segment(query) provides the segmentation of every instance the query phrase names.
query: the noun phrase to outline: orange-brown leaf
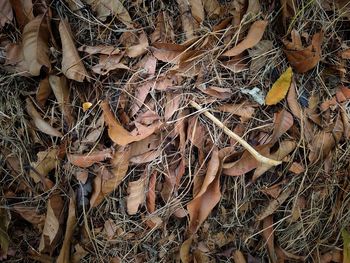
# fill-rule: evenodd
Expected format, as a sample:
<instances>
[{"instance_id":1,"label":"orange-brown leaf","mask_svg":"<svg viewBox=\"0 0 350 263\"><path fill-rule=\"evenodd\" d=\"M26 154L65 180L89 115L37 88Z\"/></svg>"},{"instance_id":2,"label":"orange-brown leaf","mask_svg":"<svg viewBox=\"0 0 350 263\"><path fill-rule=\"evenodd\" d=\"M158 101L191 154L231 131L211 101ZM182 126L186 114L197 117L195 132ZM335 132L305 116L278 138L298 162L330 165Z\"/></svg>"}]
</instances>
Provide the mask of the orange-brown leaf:
<instances>
[{"instance_id":1,"label":"orange-brown leaf","mask_svg":"<svg viewBox=\"0 0 350 263\"><path fill-rule=\"evenodd\" d=\"M104 149L106 150L91 152L93 153L83 154L68 154L67 157L70 163L71 163L76 166L80 167L85 168L89 167L95 163L97 163L113 157L112 154L112 150L110 149Z\"/></svg>"},{"instance_id":2,"label":"orange-brown leaf","mask_svg":"<svg viewBox=\"0 0 350 263\"><path fill-rule=\"evenodd\" d=\"M269 91L265 99L266 106L267 105L274 105L281 101L283 99L284 99L288 91L291 84L293 74L292 69L290 66L279 78L273 85L272 87Z\"/></svg>"}]
</instances>

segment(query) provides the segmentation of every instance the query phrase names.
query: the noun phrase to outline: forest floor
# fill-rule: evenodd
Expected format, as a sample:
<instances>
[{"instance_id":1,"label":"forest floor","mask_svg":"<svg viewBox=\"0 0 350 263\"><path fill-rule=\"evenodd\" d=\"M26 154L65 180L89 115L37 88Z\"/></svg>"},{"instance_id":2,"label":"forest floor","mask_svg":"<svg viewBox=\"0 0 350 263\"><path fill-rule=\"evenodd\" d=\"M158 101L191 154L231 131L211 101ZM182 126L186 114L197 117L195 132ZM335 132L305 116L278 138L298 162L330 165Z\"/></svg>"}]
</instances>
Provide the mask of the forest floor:
<instances>
[{"instance_id":1,"label":"forest floor","mask_svg":"<svg viewBox=\"0 0 350 263\"><path fill-rule=\"evenodd\" d=\"M350 31L350 2L342 0L230 0L167 0L159 1L135 0L131 1L109 0L1 0L0 8L0 261L12 262L239 262L350 262L350 91L349 87Z\"/></svg>"}]
</instances>

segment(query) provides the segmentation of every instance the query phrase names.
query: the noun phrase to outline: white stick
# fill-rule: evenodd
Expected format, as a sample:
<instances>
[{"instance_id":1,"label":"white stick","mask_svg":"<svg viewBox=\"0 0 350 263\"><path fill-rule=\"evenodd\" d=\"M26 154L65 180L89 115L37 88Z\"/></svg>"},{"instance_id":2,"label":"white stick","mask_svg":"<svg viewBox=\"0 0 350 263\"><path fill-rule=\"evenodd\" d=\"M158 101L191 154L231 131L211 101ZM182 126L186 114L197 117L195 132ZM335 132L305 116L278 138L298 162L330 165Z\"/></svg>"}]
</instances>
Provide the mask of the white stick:
<instances>
[{"instance_id":1,"label":"white stick","mask_svg":"<svg viewBox=\"0 0 350 263\"><path fill-rule=\"evenodd\" d=\"M250 153L251 153L254 158L260 162L263 163L271 165L276 166L282 163L283 162L271 159L270 159L262 155L258 152L242 138L240 136L233 132L228 128L218 119L213 115L205 109L203 109L200 105L195 102L191 100L190 101L190 105L202 113L211 120L219 127L223 129L224 133L234 139L239 143Z\"/></svg>"}]
</instances>

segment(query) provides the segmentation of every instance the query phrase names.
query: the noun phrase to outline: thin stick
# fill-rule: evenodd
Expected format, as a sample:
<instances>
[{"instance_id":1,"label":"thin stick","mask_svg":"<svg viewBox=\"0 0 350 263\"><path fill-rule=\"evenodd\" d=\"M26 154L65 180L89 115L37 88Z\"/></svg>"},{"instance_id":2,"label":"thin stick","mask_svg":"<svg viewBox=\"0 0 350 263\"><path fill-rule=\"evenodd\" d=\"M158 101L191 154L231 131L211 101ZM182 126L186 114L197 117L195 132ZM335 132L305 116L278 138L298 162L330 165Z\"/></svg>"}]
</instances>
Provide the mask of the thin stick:
<instances>
[{"instance_id":1,"label":"thin stick","mask_svg":"<svg viewBox=\"0 0 350 263\"><path fill-rule=\"evenodd\" d=\"M201 112L218 126L223 129L224 133L234 139L239 143L250 153L251 153L254 158L260 162L263 163L271 165L276 166L282 163L281 161L273 160L266 157L262 155L258 152L251 146L242 138L240 136L233 132L228 128L218 119L213 115L205 109L203 109L200 105L195 102L191 100L190 101L190 105L196 109Z\"/></svg>"}]
</instances>

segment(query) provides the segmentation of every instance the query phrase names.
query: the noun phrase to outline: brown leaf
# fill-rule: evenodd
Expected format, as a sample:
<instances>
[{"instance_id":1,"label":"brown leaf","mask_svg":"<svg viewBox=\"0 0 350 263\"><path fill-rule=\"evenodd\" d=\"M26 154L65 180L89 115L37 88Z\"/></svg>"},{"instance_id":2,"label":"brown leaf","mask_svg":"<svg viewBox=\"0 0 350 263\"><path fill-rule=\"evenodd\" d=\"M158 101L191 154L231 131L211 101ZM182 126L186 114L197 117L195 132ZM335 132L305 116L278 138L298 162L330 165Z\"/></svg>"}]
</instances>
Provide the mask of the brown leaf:
<instances>
[{"instance_id":1,"label":"brown leaf","mask_svg":"<svg viewBox=\"0 0 350 263\"><path fill-rule=\"evenodd\" d=\"M101 75L106 75L111 71L118 69L120 69L129 70L130 68L122 63L120 62L123 57L123 54L119 54L117 55L110 55L112 56L106 55L100 55L99 63L95 65L91 68L93 72L94 72Z\"/></svg>"},{"instance_id":2,"label":"brown leaf","mask_svg":"<svg viewBox=\"0 0 350 263\"><path fill-rule=\"evenodd\" d=\"M67 154L68 161L74 165L79 167L86 168L91 166L95 163L97 163L113 157L111 148L100 151L95 151L91 153L85 154Z\"/></svg>"},{"instance_id":3,"label":"brown leaf","mask_svg":"<svg viewBox=\"0 0 350 263\"><path fill-rule=\"evenodd\" d=\"M277 199L272 200L266 208L257 216L257 220L260 221L266 219L266 218L274 213L288 198L294 190L294 187L289 187L280 194Z\"/></svg>"},{"instance_id":4,"label":"brown leaf","mask_svg":"<svg viewBox=\"0 0 350 263\"><path fill-rule=\"evenodd\" d=\"M81 51L85 52L91 55L96 54L101 54L110 56L119 54L120 52L119 48L117 48L113 46L104 45L90 46L82 45L84 46L79 47L78 50Z\"/></svg>"},{"instance_id":5,"label":"brown leaf","mask_svg":"<svg viewBox=\"0 0 350 263\"><path fill-rule=\"evenodd\" d=\"M93 130L87 134L85 138L82 139L81 143L86 143L90 144L92 143L96 143L103 131L104 127L104 116L102 115L95 121L97 122L93 122L90 124L90 128Z\"/></svg>"},{"instance_id":6,"label":"brown leaf","mask_svg":"<svg viewBox=\"0 0 350 263\"><path fill-rule=\"evenodd\" d=\"M221 12L221 7L218 0L203 0L204 8L207 14L210 18L212 18L216 16L219 16Z\"/></svg>"},{"instance_id":7,"label":"brown leaf","mask_svg":"<svg viewBox=\"0 0 350 263\"><path fill-rule=\"evenodd\" d=\"M130 162L133 164L139 164L148 163L154 160L160 156L162 152L162 149L155 149L157 150L152 150L136 156L133 156L130 158Z\"/></svg>"},{"instance_id":8,"label":"brown leaf","mask_svg":"<svg viewBox=\"0 0 350 263\"><path fill-rule=\"evenodd\" d=\"M159 43L154 43L150 49L154 56L155 57L159 60L164 62L176 64L179 63L181 56L185 51L188 47L184 45L182 45L171 43L165 43L157 42Z\"/></svg>"},{"instance_id":9,"label":"brown leaf","mask_svg":"<svg viewBox=\"0 0 350 263\"><path fill-rule=\"evenodd\" d=\"M0 259L1 261L7 258L8 252L9 251L10 237L8 233L9 223L10 225L11 219L11 215L10 210L2 207L0 209L0 230L1 228L0 237Z\"/></svg>"},{"instance_id":10,"label":"brown leaf","mask_svg":"<svg viewBox=\"0 0 350 263\"><path fill-rule=\"evenodd\" d=\"M12 7L15 13L16 19L17 22L21 30L30 20L31 22L34 18L33 11L33 5L32 0L10 0Z\"/></svg>"},{"instance_id":11,"label":"brown leaf","mask_svg":"<svg viewBox=\"0 0 350 263\"><path fill-rule=\"evenodd\" d=\"M133 58L137 57L147 52L147 49L149 45L148 40L146 33L142 30L136 35L134 33L126 31L123 34L120 38L120 42L126 47L125 53L128 57Z\"/></svg>"},{"instance_id":12,"label":"brown leaf","mask_svg":"<svg viewBox=\"0 0 350 263\"><path fill-rule=\"evenodd\" d=\"M191 258L192 258L190 253L191 251L191 246L193 241L193 237L191 235L191 237L184 241L181 246L180 249L180 254L181 262L184 263L190 263L192 262Z\"/></svg>"},{"instance_id":13,"label":"brown leaf","mask_svg":"<svg viewBox=\"0 0 350 263\"><path fill-rule=\"evenodd\" d=\"M44 227L39 246L39 251L41 252L45 250L54 248L55 243L60 235L62 230L61 228L62 220L61 216L64 208L63 201L59 193L55 191L50 198L47 205L47 212Z\"/></svg>"},{"instance_id":14,"label":"brown leaf","mask_svg":"<svg viewBox=\"0 0 350 263\"><path fill-rule=\"evenodd\" d=\"M138 85L136 88L134 98L135 102L131 105L130 110L130 116L133 117L144 104L144 103L149 92L155 85L155 81L151 80L150 80L141 85Z\"/></svg>"},{"instance_id":15,"label":"brown leaf","mask_svg":"<svg viewBox=\"0 0 350 263\"><path fill-rule=\"evenodd\" d=\"M27 221L31 223L35 227L37 227L41 232L45 222L45 215L43 214L39 214L36 207L29 207L17 205L16 204L13 208L16 213L17 213L23 218Z\"/></svg>"},{"instance_id":16,"label":"brown leaf","mask_svg":"<svg viewBox=\"0 0 350 263\"><path fill-rule=\"evenodd\" d=\"M121 125L115 118L110 109L109 104L105 101L101 103L101 107L103 111L105 120L108 126L108 133L111 140L120 145L124 146L132 142L139 141L146 138L152 134L161 127L161 122L156 122L149 126L144 126L140 124L136 125L136 129L131 132L131 133L124 129Z\"/></svg>"},{"instance_id":17,"label":"brown leaf","mask_svg":"<svg viewBox=\"0 0 350 263\"><path fill-rule=\"evenodd\" d=\"M148 189L146 196L146 204L147 210L149 213L153 213L155 210L156 206L155 202L156 198L155 187L156 189L157 172L155 170L150 176L149 182Z\"/></svg>"},{"instance_id":18,"label":"brown leaf","mask_svg":"<svg viewBox=\"0 0 350 263\"><path fill-rule=\"evenodd\" d=\"M89 77L89 75L85 68L83 64L73 41L73 37L69 23L65 20L61 20L59 26L59 31L61 39L62 45L62 71L67 78L82 82L84 81L84 79Z\"/></svg>"},{"instance_id":19,"label":"brown leaf","mask_svg":"<svg viewBox=\"0 0 350 263\"><path fill-rule=\"evenodd\" d=\"M50 78L46 77L39 82L39 85L36 94L36 100L41 108L44 108L46 102L48 98L52 92L52 90L49 83L49 79Z\"/></svg>"},{"instance_id":20,"label":"brown leaf","mask_svg":"<svg viewBox=\"0 0 350 263\"><path fill-rule=\"evenodd\" d=\"M293 141L285 140L280 143L280 147L279 148L275 153L266 155L265 156L271 159L281 161L285 157L291 152L295 149L296 145L297 144ZM254 172L253 176L252 181L255 181L262 175L274 166L267 164L260 164L256 169Z\"/></svg>"},{"instance_id":21,"label":"brown leaf","mask_svg":"<svg viewBox=\"0 0 350 263\"><path fill-rule=\"evenodd\" d=\"M270 143L273 144L277 142L279 138L293 126L293 117L289 112L284 109L281 110L281 111L275 114L274 119L274 129L272 134L268 139L266 143Z\"/></svg>"},{"instance_id":22,"label":"brown leaf","mask_svg":"<svg viewBox=\"0 0 350 263\"><path fill-rule=\"evenodd\" d=\"M250 71L256 73L266 64L269 57L269 53L273 50L273 42L269 40L261 40L259 43L252 48L248 49L249 55L251 58L251 62L249 67Z\"/></svg>"},{"instance_id":23,"label":"brown leaf","mask_svg":"<svg viewBox=\"0 0 350 263\"><path fill-rule=\"evenodd\" d=\"M197 88L206 94L222 100L230 98L232 96L232 92L231 89L227 88L223 88L214 86L203 87L203 85L198 85Z\"/></svg>"},{"instance_id":24,"label":"brown leaf","mask_svg":"<svg viewBox=\"0 0 350 263\"><path fill-rule=\"evenodd\" d=\"M51 65L49 55L49 48L48 43L50 34L49 34L46 16L44 15L40 15L31 21L24 27L22 36L23 42L23 55L29 71L32 75L37 76L40 74L40 70L44 65L50 71Z\"/></svg>"},{"instance_id":25,"label":"brown leaf","mask_svg":"<svg viewBox=\"0 0 350 263\"><path fill-rule=\"evenodd\" d=\"M181 15L181 19L183 31L185 34L187 40L189 40L193 38L194 37L194 33L195 21L191 14L190 7L188 1L182 0L176 0Z\"/></svg>"},{"instance_id":26,"label":"brown leaf","mask_svg":"<svg viewBox=\"0 0 350 263\"><path fill-rule=\"evenodd\" d=\"M127 209L128 214L131 215L135 215L137 212L139 207L145 200L145 189L146 183L145 176L143 176L138 180L129 182L127 192L128 190L128 195L126 199Z\"/></svg>"},{"instance_id":27,"label":"brown leaf","mask_svg":"<svg viewBox=\"0 0 350 263\"><path fill-rule=\"evenodd\" d=\"M72 114L72 110L70 106L69 96L69 92L67 80L65 76L58 77L58 76L51 75L50 74L49 79L50 86L54 94L61 109L61 111L65 120L69 127L73 127L72 126L74 122L74 118Z\"/></svg>"},{"instance_id":28,"label":"brown leaf","mask_svg":"<svg viewBox=\"0 0 350 263\"><path fill-rule=\"evenodd\" d=\"M13 19L13 13L10 1L8 0L4 0L0 1L0 28L4 27L6 23L10 23Z\"/></svg>"},{"instance_id":29,"label":"brown leaf","mask_svg":"<svg viewBox=\"0 0 350 263\"><path fill-rule=\"evenodd\" d=\"M63 136L58 130L54 128L43 119L42 118L39 113L35 108L30 98L27 98L26 101L26 110L33 120L36 127L42 132L52 136L62 137Z\"/></svg>"},{"instance_id":30,"label":"brown leaf","mask_svg":"<svg viewBox=\"0 0 350 263\"><path fill-rule=\"evenodd\" d=\"M224 68L228 69L233 72L236 73L238 73L244 71L248 69L247 64L245 61L245 58L242 56L236 56L231 59L227 61L222 62L221 64Z\"/></svg>"},{"instance_id":31,"label":"brown leaf","mask_svg":"<svg viewBox=\"0 0 350 263\"><path fill-rule=\"evenodd\" d=\"M75 226L76 226L77 221L75 209L76 209L76 205L74 191L70 198L68 213L68 216L66 220L66 228L65 235L61 249L59 255L57 259L57 263L63 263L70 262L71 249L70 248Z\"/></svg>"},{"instance_id":32,"label":"brown leaf","mask_svg":"<svg viewBox=\"0 0 350 263\"><path fill-rule=\"evenodd\" d=\"M31 169L29 173L30 177L34 180L35 184L41 181L48 176L49 172L50 172L57 167L59 162L57 156L58 152L56 148L52 148L45 151L41 151L37 153L37 158L39 159L35 162L32 162L31 165L34 169Z\"/></svg>"},{"instance_id":33,"label":"brown leaf","mask_svg":"<svg viewBox=\"0 0 350 263\"><path fill-rule=\"evenodd\" d=\"M244 103L232 104L222 104L216 108L216 110L224 112L232 113L233 114L241 117L241 121L244 122L249 121L247 120L251 119L255 112L255 109L256 105L251 103L243 102Z\"/></svg>"},{"instance_id":34,"label":"brown leaf","mask_svg":"<svg viewBox=\"0 0 350 263\"><path fill-rule=\"evenodd\" d=\"M302 166L303 165L297 162L293 162L289 169L289 171L297 175L298 175L304 172L305 170L306 169Z\"/></svg>"},{"instance_id":35,"label":"brown leaf","mask_svg":"<svg viewBox=\"0 0 350 263\"><path fill-rule=\"evenodd\" d=\"M207 172L204 181L198 194L194 198L193 200L188 203L187 207L189 214L190 218L189 229L191 233L195 233L203 222L209 215L212 210L217 204L221 198L220 185L220 180L221 166L219 156L219 151L216 149L214 149L210 160L208 164Z\"/></svg>"},{"instance_id":36,"label":"brown leaf","mask_svg":"<svg viewBox=\"0 0 350 263\"><path fill-rule=\"evenodd\" d=\"M240 250L235 250L233 253L233 257L234 263L246 263L246 262L245 258L243 254Z\"/></svg>"},{"instance_id":37,"label":"brown leaf","mask_svg":"<svg viewBox=\"0 0 350 263\"><path fill-rule=\"evenodd\" d=\"M150 35L151 41L151 43L160 42L174 42L175 36L173 28L173 20L169 15L167 11L160 11L157 17L156 27L154 32Z\"/></svg>"},{"instance_id":38,"label":"brown leaf","mask_svg":"<svg viewBox=\"0 0 350 263\"><path fill-rule=\"evenodd\" d=\"M287 97L287 99L288 105L293 115L300 120L302 119L302 115L303 115L301 107L297 99L296 88L296 86L295 81L292 81Z\"/></svg>"},{"instance_id":39,"label":"brown leaf","mask_svg":"<svg viewBox=\"0 0 350 263\"><path fill-rule=\"evenodd\" d=\"M199 23L201 23L204 19L204 9L203 5L202 0L189 0L189 4L191 9L191 13L195 20Z\"/></svg>"},{"instance_id":40,"label":"brown leaf","mask_svg":"<svg viewBox=\"0 0 350 263\"><path fill-rule=\"evenodd\" d=\"M243 40L237 45L231 49L223 53L222 56L229 56L229 57L238 55L249 48L251 48L258 44L261 39L263 36L266 27L268 23L268 22L264 20L259 20L261 21L257 21L252 24L245 39Z\"/></svg>"},{"instance_id":41,"label":"brown leaf","mask_svg":"<svg viewBox=\"0 0 350 263\"><path fill-rule=\"evenodd\" d=\"M322 52L321 48L323 37L323 31L319 32L313 35L311 45L305 48L301 46L301 41L300 36L294 29L292 32L292 42L285 40L284 41L285 48L284 51L286 55L289 62L295 70L299 73L305 73L313 68L317 65L321 58Z\"/></svg>"},{"instance_id":42,"label":"brown leaf","mask_svg":"<svg viewBox=\"0 0 350 263\"><path fill-rule=\"evenodd\" d=\"M265 240L269 256L270 259L272 263L277 263L277 256L275 251L274 238L273 219L273 217L271 216L267 216L263 221L263 228L262 235L264 240Z\"/></svg>"},{"instance_id":43,"label":"brown leaf","mask_svg":"<svg viewBox=\"0 0 350 263\"><path fill-rule=\"evenodd\" d=\"M181 94L167 93L166 96L167 101L165 107L164 117L165 121L168 121L179 109L179 107L181 103L182 98Z\"/></svg>"},{"instance_id":44,"label":"brown leaf","mask_svg":"<svg viewBox=\"0 0 350 263\"><path fill-rule=\"evenodd\" d=\"M232 163L225 163L223 166L223 172L225 175L234 176L238 176L243 175L248 172L258 167L259 163L248 151L244 151L241 158L238 160ZM256 147L256 149L261 155L265 156L269 154L270 148L270 147L266 145L264 145Z\"/></svg>"}]
</instances>

